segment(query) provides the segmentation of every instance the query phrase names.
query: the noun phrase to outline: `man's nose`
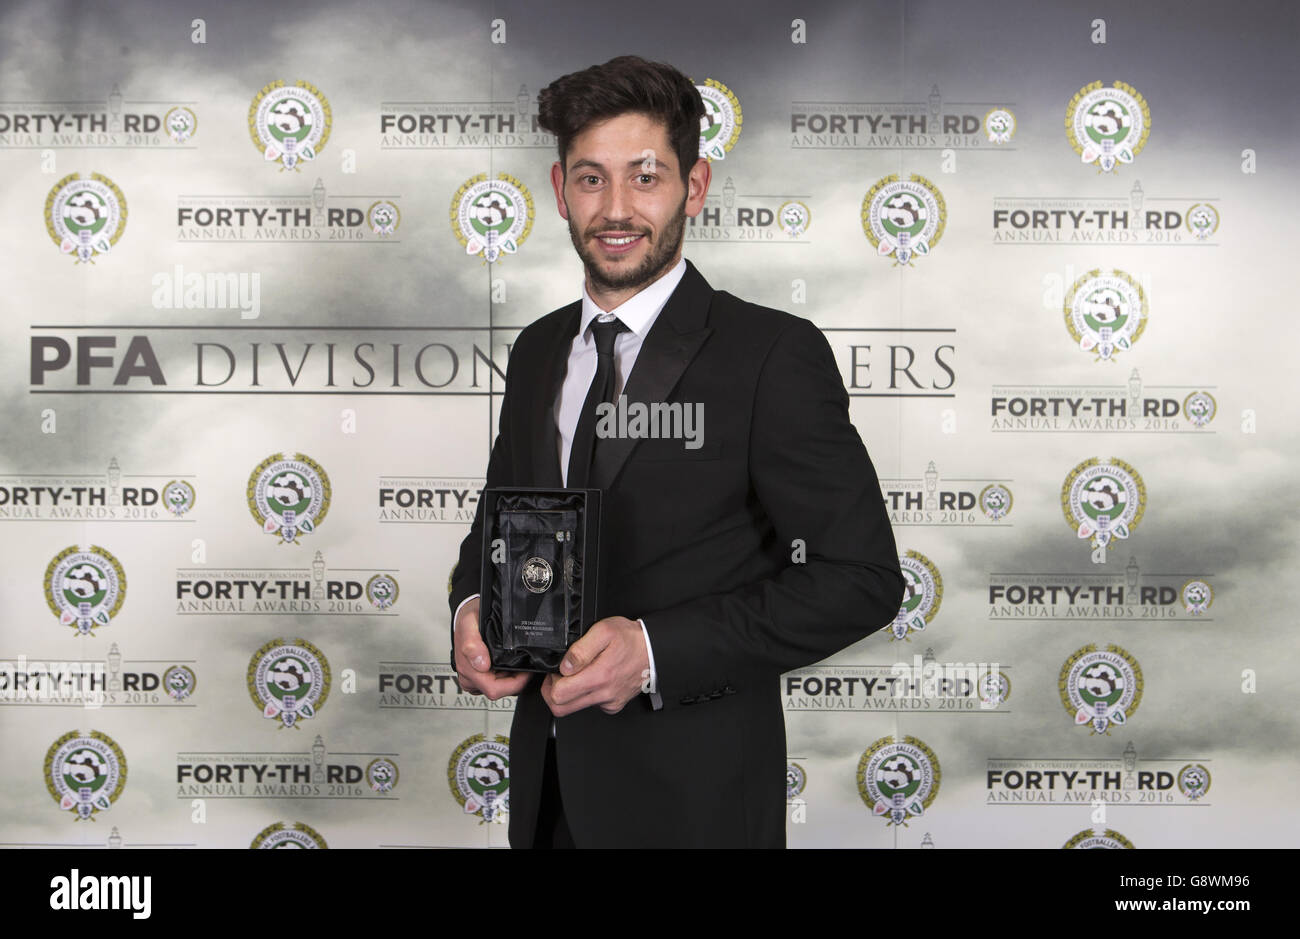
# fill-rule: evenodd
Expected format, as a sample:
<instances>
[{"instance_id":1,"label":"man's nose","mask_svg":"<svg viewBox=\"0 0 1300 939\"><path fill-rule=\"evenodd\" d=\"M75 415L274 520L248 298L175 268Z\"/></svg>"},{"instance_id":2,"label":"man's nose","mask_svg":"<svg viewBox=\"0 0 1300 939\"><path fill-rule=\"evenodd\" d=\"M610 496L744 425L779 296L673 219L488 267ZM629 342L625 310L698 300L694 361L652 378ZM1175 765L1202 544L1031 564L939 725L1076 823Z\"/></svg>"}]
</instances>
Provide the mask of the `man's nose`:
<instances>
[{"instance_id":1,"label":"man's nose","mask_svg":"<svg viewBox=\"0 0 1300 939\"><path fill-rule=\"evenodd\" d=\"M630 218L631 212L631 194L626 183L618 180L611 182L606 189L606 198L602 208L605 216L611 220L624 220Z\"/></svg>"}]
</instances>

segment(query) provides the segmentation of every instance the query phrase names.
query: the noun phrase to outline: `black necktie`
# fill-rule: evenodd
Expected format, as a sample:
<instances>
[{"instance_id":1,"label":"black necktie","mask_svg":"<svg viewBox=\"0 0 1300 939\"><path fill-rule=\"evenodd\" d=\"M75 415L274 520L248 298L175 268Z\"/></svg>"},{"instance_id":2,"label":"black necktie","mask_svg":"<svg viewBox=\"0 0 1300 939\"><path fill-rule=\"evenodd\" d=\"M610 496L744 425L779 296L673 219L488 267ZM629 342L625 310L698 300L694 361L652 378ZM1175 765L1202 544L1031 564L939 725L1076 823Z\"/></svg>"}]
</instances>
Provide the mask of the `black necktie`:
<instances>
[{"instance_id":1,"label":"black necktie","mask_svg":"<svg viewBox=\"0 0 1300 939\"><path fill-rule=\"evenodd\" d=\"M602 403L613 403L615 382L613 350L617 334L629 328L618 317L608 322L592 321L591 327L597 350L597 366L576 427L570 454L566 484L570 488L586 488L593 456L597 418L597 406Z\"/></svg>"}]
</instances>

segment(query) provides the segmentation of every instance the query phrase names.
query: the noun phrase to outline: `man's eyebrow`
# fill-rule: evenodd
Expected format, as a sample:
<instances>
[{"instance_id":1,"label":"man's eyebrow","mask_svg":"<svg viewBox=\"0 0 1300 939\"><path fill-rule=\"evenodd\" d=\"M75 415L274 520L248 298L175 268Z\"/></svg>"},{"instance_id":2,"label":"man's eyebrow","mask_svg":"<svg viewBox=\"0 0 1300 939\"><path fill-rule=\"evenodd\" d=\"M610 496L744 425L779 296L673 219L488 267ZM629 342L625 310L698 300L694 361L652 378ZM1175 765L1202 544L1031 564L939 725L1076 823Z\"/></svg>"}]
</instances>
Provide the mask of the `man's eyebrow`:
<instances>
[{"instance_id":1,"label":"man's eyebrow","mask_svg":"<svg viewBox=\"0 0 1300 939\"><path fill-rule=\"evenodd\" d=\"M644 157L636 158L628 161L626 165L629 169L642 167L648 162L670 171L674 168L671 161L649 154ZM605 168L603 164L586 158L579 158L569 165L569 169L577 169L585 167L596 169L605 173Z\"/></svg>"}]
</instances>

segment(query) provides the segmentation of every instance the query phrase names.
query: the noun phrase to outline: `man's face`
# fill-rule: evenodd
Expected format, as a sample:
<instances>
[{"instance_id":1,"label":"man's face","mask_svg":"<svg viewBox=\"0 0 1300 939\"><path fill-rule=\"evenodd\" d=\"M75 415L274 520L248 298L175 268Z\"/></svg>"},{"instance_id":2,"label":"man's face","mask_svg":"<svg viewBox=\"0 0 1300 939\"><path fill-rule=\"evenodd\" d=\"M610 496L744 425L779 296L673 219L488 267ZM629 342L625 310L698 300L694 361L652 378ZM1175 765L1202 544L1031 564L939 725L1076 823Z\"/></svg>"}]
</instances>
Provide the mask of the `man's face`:
<instances>
[{"instance_id":1,"label":"man's face","mask_svg":"<svg viewBox=\"0 0 1300 939\"><path fill-rule=\"evenodd\" d=\"M658 278L679 259L686 216L696 216L702 208L709 178L708 162L698 160L684 185L664 124L643 114L628 113L590 125L572 140L567 157L567 174L557 162L551 171L559 213L567 220L573 245L584 263L591 286L603 293L630 296Z\"/></svg>"}]
</instances>

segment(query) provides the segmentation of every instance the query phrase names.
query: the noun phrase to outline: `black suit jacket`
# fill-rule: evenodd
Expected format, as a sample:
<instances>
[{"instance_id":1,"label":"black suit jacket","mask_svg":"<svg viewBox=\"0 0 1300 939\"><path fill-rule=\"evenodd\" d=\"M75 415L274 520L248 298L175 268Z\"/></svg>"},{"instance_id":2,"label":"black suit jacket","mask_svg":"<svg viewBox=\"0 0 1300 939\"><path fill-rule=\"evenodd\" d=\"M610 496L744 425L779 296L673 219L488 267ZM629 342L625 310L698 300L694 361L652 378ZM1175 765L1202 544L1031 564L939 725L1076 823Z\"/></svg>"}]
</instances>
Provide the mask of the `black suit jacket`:
<instances>
[{"instance_id":1,"label":"black suit jacket","mask_svg":"<svg viewBox=\"0 0 1300 939\"><path fill-rule=\"evenodd\" d=\"M893 621L905 585L876 474L848 412L848 397L827 340L810 321L713 290L689 260L686 272L649 331L624 389L629 401L703 403L703 446L690 451L680 439L602 438L596 447L590 485L603 489L602 526L605 578L599 615L645 619L664 707L656 712L641 694L614 716L593 707L557 720L556 757L566 819L577 846L785 846L785 729L779 689L780 673L818 661ZM509 361L498 434L489 459L486 486L561 486L553 408L582 311L580 300L536 320L519 334ZM517 847L533 843L545 749L552 717L539 691L540 677L519 695L511 733L510 842ZM450 608L480 590L481 505L453 573Z\"/></svg>"}]
</instances>

